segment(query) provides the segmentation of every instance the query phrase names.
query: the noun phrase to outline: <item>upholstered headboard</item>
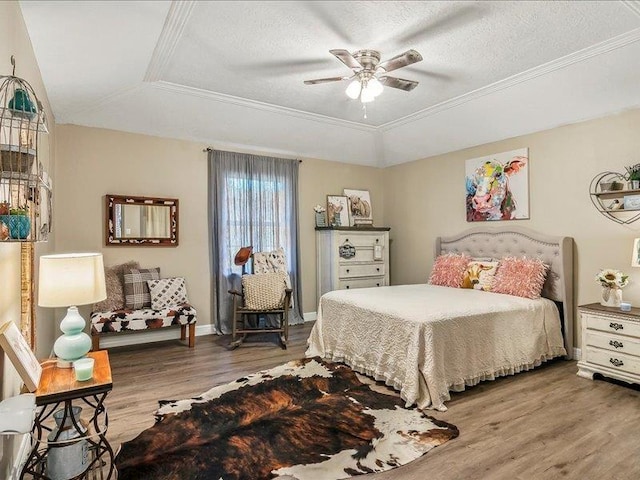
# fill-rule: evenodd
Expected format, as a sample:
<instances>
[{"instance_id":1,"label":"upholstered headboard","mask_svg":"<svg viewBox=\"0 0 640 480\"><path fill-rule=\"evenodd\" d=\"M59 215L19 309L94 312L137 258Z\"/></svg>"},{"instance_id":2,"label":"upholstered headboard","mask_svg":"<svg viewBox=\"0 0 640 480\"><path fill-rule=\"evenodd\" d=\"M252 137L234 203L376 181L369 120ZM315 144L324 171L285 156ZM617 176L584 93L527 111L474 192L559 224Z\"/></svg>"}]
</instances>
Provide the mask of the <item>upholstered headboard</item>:
<instances>
[{"instance_id":1,"label":"upholstered headboard","mask_svg":"<svg viewBox=\"0 0 640 480\"><path fill-rule=\"evenodd\" d=\"M542 259L550 268L543 288L542 295L547 298L562 303L563 329L565 347L570 358L573 353L574 297L573 292L573 238L567 237L545 235L525 228L511 227L507 230L481 227L467 230L455 236L437 237L435 248L435 256L445 253L464 253L473 257L489 257L498 259L507 256L524 256Z\"/></svg>"}]
</instances>

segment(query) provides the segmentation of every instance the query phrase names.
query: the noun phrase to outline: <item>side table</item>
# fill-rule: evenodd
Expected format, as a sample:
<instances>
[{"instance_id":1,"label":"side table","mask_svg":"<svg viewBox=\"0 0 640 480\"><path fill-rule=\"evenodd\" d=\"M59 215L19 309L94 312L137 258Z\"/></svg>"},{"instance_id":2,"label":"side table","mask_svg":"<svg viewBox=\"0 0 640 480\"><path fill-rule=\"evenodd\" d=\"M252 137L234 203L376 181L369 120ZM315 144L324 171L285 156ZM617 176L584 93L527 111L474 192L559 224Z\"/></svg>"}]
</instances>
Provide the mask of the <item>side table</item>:
<instances>
[{"instance_id":1,"label":"side table","mask_svg":"<svg viewBox=\"0 0 640 480\"><path fill-rule=\"evenodd\" d=\"M633 308L628 312L624 312L617 308L607 307L595 304L583 305L578 308L582 322L582 354L581 359L578 363L578 375L592 380L595 373L612 378L630 383L640 383L640 308Z\"/></svg>"},{"instance_id":2,"label":"side table","mask_svg":"<svg viewBox=\"0 0 640 480\"><path fill-rule=\"evenodd\" d=\"M73 368L57 368L54 361L45 361L39 385L35 392L37 410L34 426L31 434L32 440L31 452L22 470L21 479L30 478L52 480L47 471L47 458L54 448L74 453L73 446L81 442L86 442L87 449L92 454L82 462L83 471L73 474L72 478L85 478L92 469L108 466L106 480L115 479L114 453L106 437L108 425L108 417L104 400L112 388L112 378L107 350L92 352L86 355L95 359L93 379L82 382L76 381ZM56 429L52 414L60 409L63 413L60 424L68 426L65 437L61 436L62 429ZM73 415L74 407L82 407L89 415L82 416L82 421Z\"/></svg>"}]
</instances>

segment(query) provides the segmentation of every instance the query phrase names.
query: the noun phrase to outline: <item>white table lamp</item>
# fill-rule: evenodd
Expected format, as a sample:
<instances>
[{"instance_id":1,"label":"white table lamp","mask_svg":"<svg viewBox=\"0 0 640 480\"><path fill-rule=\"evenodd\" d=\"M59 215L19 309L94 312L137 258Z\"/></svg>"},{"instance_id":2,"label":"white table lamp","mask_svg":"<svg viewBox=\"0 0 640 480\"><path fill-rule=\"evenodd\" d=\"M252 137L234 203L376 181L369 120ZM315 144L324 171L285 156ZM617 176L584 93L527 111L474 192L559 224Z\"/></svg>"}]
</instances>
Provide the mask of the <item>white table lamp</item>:
<instances>
[{"instance_id":1,"label":"white table lamp","mask_svg":"<svg viewBox=\"0 0 640 480\"><path fill-rule=\"evenodd\" d=\"M86 323L83 317L78 312L77 305L91 304L106 299L106 289L102 253L73 253L69 254L46 255L40 257L38 304L43 307L68 307L67 314L59 326L63 333L56 341L54 345L54 351L58 359L58 367L70 368L74 360L84 357L91 348L91 338L83 331Z\"/></svg>"}]
</instances>

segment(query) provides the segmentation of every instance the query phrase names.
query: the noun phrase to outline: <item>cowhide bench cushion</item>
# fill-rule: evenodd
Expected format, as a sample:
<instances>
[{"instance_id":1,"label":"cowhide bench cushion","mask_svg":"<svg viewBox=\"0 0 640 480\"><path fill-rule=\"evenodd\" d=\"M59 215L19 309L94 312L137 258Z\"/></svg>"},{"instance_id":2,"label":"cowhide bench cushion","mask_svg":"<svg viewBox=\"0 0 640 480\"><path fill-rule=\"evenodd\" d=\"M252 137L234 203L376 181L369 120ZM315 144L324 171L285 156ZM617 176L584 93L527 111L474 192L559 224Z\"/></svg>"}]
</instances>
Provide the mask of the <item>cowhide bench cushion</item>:
<instances>
[{"instance_id":1,"label":"cowhide bench cushion","mask_svg":"<svg viewBox=\"0 0 640 480\"><path fill-rule=\"evenodd\" d=\"M181 339L186 340L186 327L189 326L189 347L193 347L195 342L196 309L187 303L159 310L149 308L139 309L125 309L91 313L92 350L99 350L100 336L106 334L141 331L181 325Z\"/></svg>"}]
</instances>

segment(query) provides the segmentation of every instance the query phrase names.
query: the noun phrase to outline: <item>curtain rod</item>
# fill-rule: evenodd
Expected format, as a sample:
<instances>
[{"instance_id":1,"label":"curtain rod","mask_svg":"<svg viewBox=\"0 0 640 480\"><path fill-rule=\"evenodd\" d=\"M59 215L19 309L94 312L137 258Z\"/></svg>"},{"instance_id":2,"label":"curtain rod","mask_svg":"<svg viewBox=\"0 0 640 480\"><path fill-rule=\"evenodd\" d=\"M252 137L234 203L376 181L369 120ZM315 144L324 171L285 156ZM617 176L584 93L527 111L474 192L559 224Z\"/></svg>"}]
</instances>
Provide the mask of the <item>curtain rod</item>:
<instances>
[{"instance_id":1,"label":"curtain rod","mask_svg":"<svg viewBox=\"0 0 640 480\"><path fill-rule=\"evenodd\" d=\"M206 147L208 148L203 149L203 153L206 153L214 151L212 150L214 149L210 147ZM299 163L303 163L303 160L298 160Z\"/></svg>"}]
</instances>

